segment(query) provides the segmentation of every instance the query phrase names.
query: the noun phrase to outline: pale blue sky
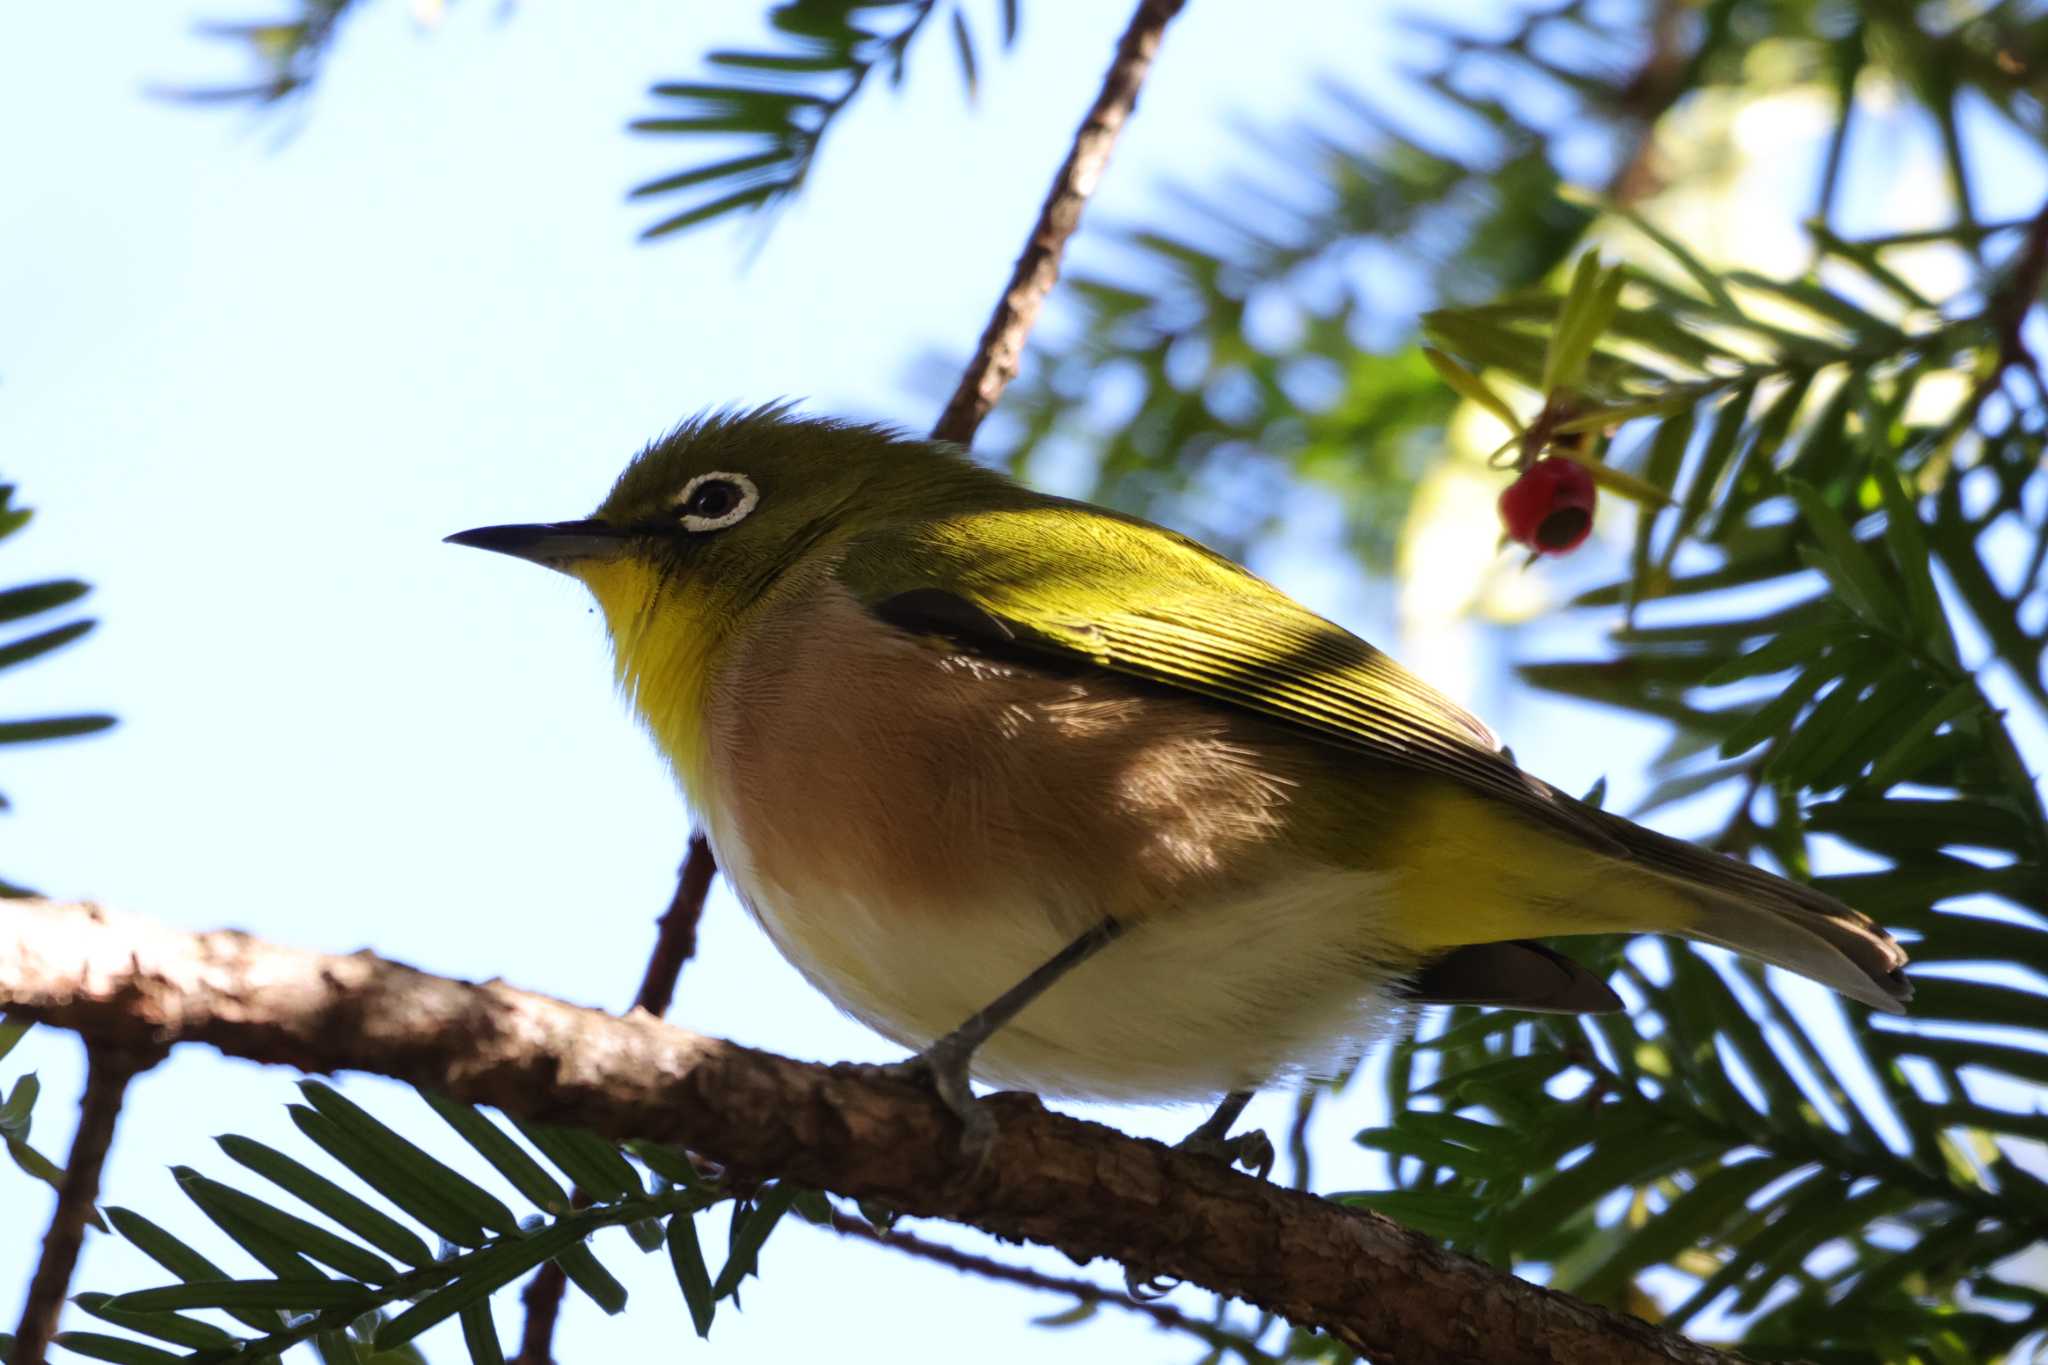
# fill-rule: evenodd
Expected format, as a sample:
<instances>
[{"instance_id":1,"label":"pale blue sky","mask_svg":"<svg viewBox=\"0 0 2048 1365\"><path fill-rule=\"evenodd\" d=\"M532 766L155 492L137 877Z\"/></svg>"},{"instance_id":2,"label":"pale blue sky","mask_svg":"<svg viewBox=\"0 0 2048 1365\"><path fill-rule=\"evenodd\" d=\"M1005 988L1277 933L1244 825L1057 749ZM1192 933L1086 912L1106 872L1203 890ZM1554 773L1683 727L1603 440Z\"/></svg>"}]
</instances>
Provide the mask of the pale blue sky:
<instances>
[{"instance_id":1,"label":"pale blue sky","mask_svg":"<svg viewBox=\"0 0 2048 1365\"><path fill-rule=\"evenodd\" d=\"M681 164L685 149L624 134L650 80L691 76L701 51L753 35L757 4L461 5L433 35L385 2L352 26L312 103L279 120L146 99L144 84L234 75L231 52L190 38L194 6L10 7L0 27L0 175L0 450L40 520L9 545L9 582L55 572L90 577L102 630L71 654L10 677L10 713L104 707L123 721L105 740L9 755L5 866L11 878L196 927L227 925L335 952L364 947L443 973L495 977L606 1008L629 1001L688 826L664 772L613 696L601 627L571 583L439 542L466 525L584 513L638 444L699 407L796 394L821 409L928 425L932 405L904 387L917 355L970 348L1106 60L1125 6L1027 5L1020 47L983 65L980 106L967 110L943 31L929 38L902 96L876 90L836 130L811 184L757 250L754 224L641 248L624 188ZM1054 1344L1025 1322L1061 1304L789 1227L700 1357L754 1359L865 1343L902 1361L951 1357L969 1339L1021 1361ZM1228 148L1227 114L1281 115L1302 105L1308 71L1367 77L1381 43L1353 5L1197 6L1176 27L1097 203L1098 219L1142 213L1163 174L1197 174ZM233 1129L302 1151L283 1116L295 1077L188 1049L138 1085L106 1191L211 1246L163 1168L177 1161L228 1175L209 1135ZM808 1058L888 1058L894 1052L810 992L721 893L672 1017L680 1023ZM581 1361L664 1357L687 1326L667 1263L608 1235L598 1248L636 1300L613 1320L571 1294L557 1353ZM11 1323L47 1206L40 1187L0 1170L0 1314ZM79 1078L75 1043L38 1033L10 1058L48 1081L38 1145L62 1153ZM1066 1342L1102 1359L1185 1353L1146 1325L1108 1315ZM93 1238L78 1283L120 1289L163 1278L118 1242ZM354 1077L346 1088L446 1153L435 1121L399 1088ZM1189 1118L1139 1114L1124 1120L1164 1135ZM445 1328L424 1342L437 1361L462 1355ZM520 1313L506 1295L499 1322L511 1341Z\"/></svg>"},{"instance_id":2,"label":"pale blue sky","mask_svg":"<svg viewBox=\"0 0 2048 1365\"><path fill-rule=\"evenodd\" d=\"M312 102L280 118L172 106L143 96L146 83L232 77L231 53L189 37L192 19L242 12L220 5L12 6L0 30L0 459L41 517L7 547L6 583L70 572L92 579L102 630L65 656L9 677L9 714L107 708L122 727L97 741L9 754L0 870L12 879L195 927L231 926L333 952L365 947L425 968L617 1008L630 998L688 826L666 775L613 696L600 626L573 583L439 542L467 525L583 514L638 444L700 407L797 395L818 409L928 426L932 404L905 386L915 357L971 347L1125 17L1125 5L1028 4L1018 51L983 62L980 106L966 110L944 33L928 36L904 93L875 92L834 132L812 183L756 250L756 223L636 247L647 209L621 205L625 187L683 164L678 145L623 134L649 80L691 76L698 52L753 34L759 4L455 5L445 30L424 34L389 0L352 25ZM723 1312L709 1347L676 1345L687 1325L666 1263L609 1234L598 1249L636 1299L614 1320L572 1295L557 1352L567 1362L873 1350L907 1362L976 1354L1023 1361L1053 1347L1101 1359L1181 1359L1194 1349L1113 1314L1056 1340L1023 1325L1060 1304L791 1227L772 1244L743 1313ZM1236 156L1229 118L1277 119L1305 106L1316 71L1371 88L1386 81L1388 39L1372 5L1194 3L1174 28L1089 221L1143 216L1164 176L1201 177ZM229 1172L207 1138L232 1129L303 1151L283 1117L295 1077L187 1049L138 1085L106 1195L189 1231L165 1165ZM721 892L672 1016L677 1023L802 1057L885 1059L895 1054L804 986ZM1585 714L1526 699L1491 671L1479 697L1530 765L1575 791L1638 756L1652 730L1602 714L1599 744L1575 742L1556 721ZM38 1145L61 1153L79 1080L75 1043L39 1032L0 1071L39 1066L50 1088ZM47 1202L38 1187L0 1170L0 1285L24 1285ZM1343 1140L1378 1117L1357 1092L1322 1120L1318 1185L1371 1181L1377 1167ZM1357 624L1386 618L1338 566L1290 556L1286 585ZM93 1238L79 1284L112 1290L162 1279L120 1244ZM352 1077L346 1090L446 1153L434 1120L398 1087ZM1161 1136L1186 1127L1187 1113L1100 1110L1106 1120ZM436 1361L461 1357L446 1329L425 1341ZM1275 1097L1253 1118L1283 1128L1289 1101ZM509 1341L520 1315L507 1295L498 1316Z\"/></svg>"}]
</instances>

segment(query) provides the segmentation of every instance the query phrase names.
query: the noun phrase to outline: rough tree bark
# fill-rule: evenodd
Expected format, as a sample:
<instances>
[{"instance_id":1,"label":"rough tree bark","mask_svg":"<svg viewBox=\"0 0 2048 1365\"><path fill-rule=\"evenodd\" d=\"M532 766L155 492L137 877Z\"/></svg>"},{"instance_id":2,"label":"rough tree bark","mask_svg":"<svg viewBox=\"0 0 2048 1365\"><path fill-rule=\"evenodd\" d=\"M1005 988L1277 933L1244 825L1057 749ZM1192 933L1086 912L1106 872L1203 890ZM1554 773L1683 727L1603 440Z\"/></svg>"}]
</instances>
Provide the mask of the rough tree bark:
<instances>
[{"instance_id":1,"label":"rough tree bark","mask_svg":"<svg viewBox=\"0 0 2048 1365\"><path fill-rule=\"evenodd\" d=\"M469 984L429 975L364 952L342 958L267 944L240 933L192 934L84 905L17 901L0 908L0 1007L79 1032L97 1045L141 1049L204 1041L236 1056L314 1071L353 1069L379 1073L531 1119L682 1144L740 1172L774 1176L1059 1248L1075 1258L1112 1257L1141 1276L1164 1275L1237 1297L1333 1335L1379 1364L1471 1362L1492 1365L1724 1365L1738 1358L1457 1255L1387 1220L1237 1174L1214 1162L1048 1112L1026 1097L998 1097L999 1132L984 1168L962 1159L956 1121L933 1096L858 1070L804 1064L667 1026L642 1011L621 1019L495 983Z\"/></svg>"}]
</instances>

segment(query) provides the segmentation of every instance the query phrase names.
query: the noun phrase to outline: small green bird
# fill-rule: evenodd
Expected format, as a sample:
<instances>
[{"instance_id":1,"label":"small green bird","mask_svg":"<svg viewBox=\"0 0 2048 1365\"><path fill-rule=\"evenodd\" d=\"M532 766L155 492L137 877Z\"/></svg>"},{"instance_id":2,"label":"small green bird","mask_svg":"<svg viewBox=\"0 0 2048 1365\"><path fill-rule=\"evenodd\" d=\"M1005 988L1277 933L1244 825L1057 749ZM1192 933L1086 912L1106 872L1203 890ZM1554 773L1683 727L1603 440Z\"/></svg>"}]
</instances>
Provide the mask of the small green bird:
<instances>
[{"instance_id":1,"label":"small green bird","mask_svg":"<svg viewBox=\"0 0 2048 1365\"><path fill-rule=\"evenodd\" d=\"M1193 541L1142 520L1030 490L942 445L772 407L698 418L644 450L590 520L471 529L448 539L538 562L582 580L601 606L614 646L617 678L676 773L734 889L781 952L838 1006L902 1045L974 1132L986 1132L966 1077L1063 1096L1126 1100L1225 1099L1190 1142L1225 1156L1252 1150L1224 1139L1250 1092L1284 1076L1340 1065L1386 1028L1404 1002L1461 1002L1576 1013L1621 1007L1600 977L1530 939L1624 931L1662 932L1732 948L1894 1013L1910 995L1901 947L1870 919L1813 890L1587 806L1518 769L1489 729L1368 644Z\"/></svg>"}]
</instances>

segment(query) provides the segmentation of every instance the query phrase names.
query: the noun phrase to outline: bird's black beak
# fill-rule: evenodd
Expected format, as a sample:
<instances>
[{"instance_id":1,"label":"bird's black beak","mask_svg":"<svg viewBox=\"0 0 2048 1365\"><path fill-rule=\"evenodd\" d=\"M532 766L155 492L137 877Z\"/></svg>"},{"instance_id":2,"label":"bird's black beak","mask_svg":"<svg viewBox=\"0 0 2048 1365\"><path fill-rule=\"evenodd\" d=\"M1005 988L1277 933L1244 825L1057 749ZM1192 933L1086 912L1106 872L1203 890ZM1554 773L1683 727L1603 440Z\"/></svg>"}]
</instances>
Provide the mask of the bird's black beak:
<instances>
[{"instance_id":1,"label":"bird's black beak","mask_svg":"<svg viewBox=\"0 0 2048 1365\"><path fill-rule=\"evenodd\" d=\"M467 530L445 537L445 542L509 555L565 572L577 561L617 557L623 551L632 533L597 519L552 523L498 525Z\"/></svg>"}]
</instances>

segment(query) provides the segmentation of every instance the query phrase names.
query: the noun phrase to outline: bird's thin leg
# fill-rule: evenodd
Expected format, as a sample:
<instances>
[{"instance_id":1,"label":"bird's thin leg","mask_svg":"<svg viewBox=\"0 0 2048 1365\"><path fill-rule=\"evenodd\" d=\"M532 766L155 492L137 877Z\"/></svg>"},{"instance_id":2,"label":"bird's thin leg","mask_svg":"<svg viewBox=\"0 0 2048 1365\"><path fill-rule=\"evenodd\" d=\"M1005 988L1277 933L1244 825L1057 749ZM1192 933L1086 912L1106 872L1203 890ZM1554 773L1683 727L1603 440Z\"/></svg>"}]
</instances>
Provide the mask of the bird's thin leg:
<instances>
[{"instance_id":1,"label":"bird's thin leg","mask_svg":"<svg viewBox=\"0 0 2048 1365\"><path fill-rule=\"evenodd\" d=\"M983 1043L1072 969L1118 938L1124 927L1113 918L1104 918L952 1031L906 1061L882 1068L885 1073L927 1081L963 1124L963 1146L984 1153L993 1134L993 1119L975 1101L968 1078L972 1056Z\"/></svg>"},{"instance_id":2,"label":"bird's thin leg","mask_svg":"<svg viewBox=\"0 0 2048 1365\"><path fill-rule=\"evenodd\" d=\"M1199 1126L1177 1145L1180 1149L1222 1160L1227 1165L1242 1164L1260 1179L1267 1178L1276 1158L1274 1148L1262 1130L1252 1130L1230 1138L1229 1131L1253 1096L1252 1090L1238 1090L1226 1094L1214 1112Z\"/></svg>"},{"instance_id":3,"label":"bird's thin leg","mask_svg":"<svg viewBox=\"0 0 2048 1365\"><path fill-rule=\"evenodd\" d=\"M1193 1149L1222 1141L1253 1097L1254 1091L1237 1089L1226 1094L1209 1117L1183 1140L1181 1147Z\"/></svg>"}]
</instances>

